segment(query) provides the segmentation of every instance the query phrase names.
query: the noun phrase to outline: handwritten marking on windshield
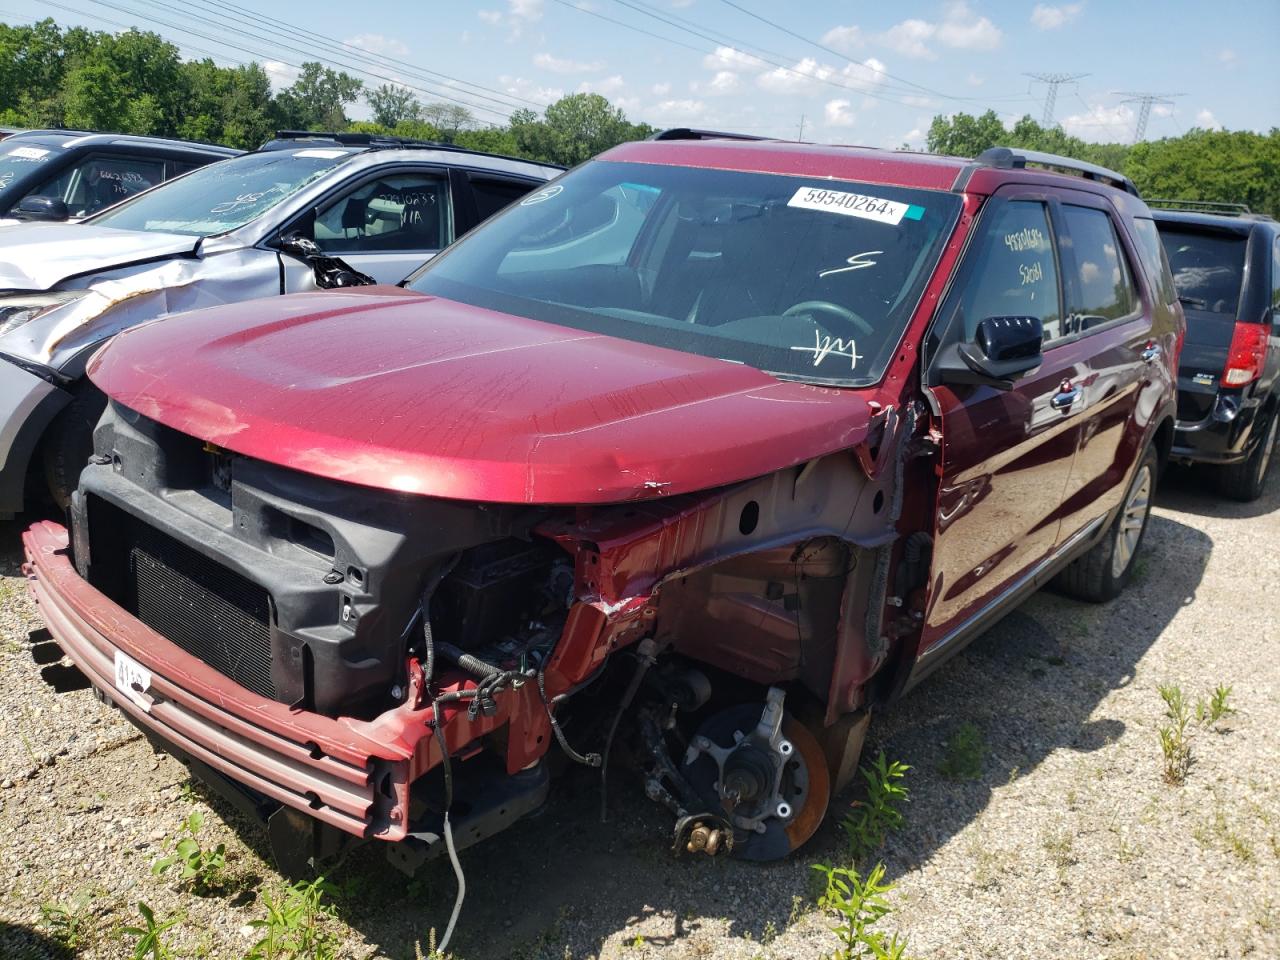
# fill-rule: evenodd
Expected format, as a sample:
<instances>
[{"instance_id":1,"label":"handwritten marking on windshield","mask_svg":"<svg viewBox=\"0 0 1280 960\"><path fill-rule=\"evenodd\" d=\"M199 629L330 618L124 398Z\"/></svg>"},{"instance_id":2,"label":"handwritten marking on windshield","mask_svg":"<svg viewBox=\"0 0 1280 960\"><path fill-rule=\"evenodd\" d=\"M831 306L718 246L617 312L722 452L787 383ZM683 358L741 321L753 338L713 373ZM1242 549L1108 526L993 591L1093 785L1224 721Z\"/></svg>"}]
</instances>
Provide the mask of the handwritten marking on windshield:
<instances>
[{"instance_id":1,"label":"handwritten marking on windshield","mask_svg":"<svg viewBox=\"0 0 1280 960\"><path fill-rule=\"evenodd\" d=\"M832 275L876 266L877 261L864 259L864 258L885 253L881 249L852 255L845 260L847 266L821 271L817 274L820 279Z\"/></svg>"},{"instance_id":2,"label":"handwritten marking on windshield","mask_svg":"<svg viewBox=\"0 0 1280 960\"><path fill-rule=\"evenodd\" d=\"M210 212L214 214L219 214L228 213L240 207L254 204L261 200L266 194L265 192L256 192L239 195L233 200L220 203L210 208Z\"/></svg>"},{"instance_id":3,"label":"handwritten marking on windshield","mask_svg":"<svg viewBox=\"0 0 1280 960\"><path fill-rule=\"evenodd\" d=\"M851 360L850 369L856 369L856 362L863 357L856 353L855 341L851 339L847 341L842 339L823 334L814 330L815 342L814 347L796 346L790 346L790 350L811 353L814 358L813 366L818 366L829 356L845 357Z\"/></svg>"}]
</instances>

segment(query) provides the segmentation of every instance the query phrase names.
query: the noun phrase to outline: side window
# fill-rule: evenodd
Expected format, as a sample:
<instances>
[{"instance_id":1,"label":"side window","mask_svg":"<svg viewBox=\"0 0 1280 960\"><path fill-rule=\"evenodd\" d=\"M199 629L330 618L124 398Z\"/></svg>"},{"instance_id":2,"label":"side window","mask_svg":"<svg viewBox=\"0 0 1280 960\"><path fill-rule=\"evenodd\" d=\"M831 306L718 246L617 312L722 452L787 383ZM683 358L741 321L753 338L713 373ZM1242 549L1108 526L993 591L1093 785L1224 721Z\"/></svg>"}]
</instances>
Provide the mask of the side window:
<instances>
[{"instance_id":1,"label":"side window","mask_svg":"<svg viewBox=\"0 0 1280 960\"><path fill-rule=\"evenodd\" d=\"M1272 280L1273 286L1273 306L1277 312L1274 322L1276 326L1280 327L1280 234L1274 240L1273 249Z\"/></svg>"},{"instance_id":2,"label":"side window","mask_svg":"<svg viewBox=\"0 0 1280 960\"><path fill-rule=\"evenodd\" d=\"M1176 301L1177 295L1166 253L1154 220L1145 218L1136 218L1134 222L1138 241L1139 255L1153 283L1156 294L1162 304L1171 304Z\"/></svg>"},{"instance_id":3,"label":"side window","mask_svg":"<svg viewBox=\"0 0 1280 960\"><path fill-rule=\"evenodd\" d=\"M52 197L65 200L70 217L86 217L163 181L164 164L162 160L125 157L90 156L82 162L63 171L59 176L32 190L28 195Z\"/></svg>"},{"instance_id":4,"label":"side window","mask_svg":"<svg viewBox=\"0 0 1280 960\"><path fill-rule=\"evenodd\" d=\"M472 176L470 181L480 221L482 222L542 184L535 181L528 181Z\"/></svg>"},{"instance_id":5,"label":"side window","mask_svg":"<svg viewBox=\"0 0 1280 960\"><path fill-rule=\"evenodd\" d=\"M1059 288L1051 230L1045 205L1037 201L1009 201L996 210L994 219L987 223L976 250L976 261L960 300L964 340L972 340L979 322L988 317L1037 317L1043 322L1045 346L1062 337Z\"/></svg>"},{"instance_id":6,"label":"side window","mask_svg":"<svg viewBox=\"0 0 1280 960\"><path fill-rule=\"evenodd\" d=\"M1138 298L1134 289L1132 276L1108 213L1093 208L1064 204L1062 208L1067 234L1062 240L1063 246L1072 252L1077 273L1075 289L1070 288L1072 302L1068 304L1067 334L1078 333L1112 320L1130 315L1138 309Z\"/></svg>"},{"instance_id":7,"label":"side window","mask_svg":"<svg viewBox=\"0 0 1280 960\"><path fill-rule=\"evenodd\" d=\"M452 220L447 177L431 173L413 173L384 176L364 184L324 208L316 215L313 238L323 251L338 253L413 252L439 250L452 240Z\"/></svg>"}]
</instances>

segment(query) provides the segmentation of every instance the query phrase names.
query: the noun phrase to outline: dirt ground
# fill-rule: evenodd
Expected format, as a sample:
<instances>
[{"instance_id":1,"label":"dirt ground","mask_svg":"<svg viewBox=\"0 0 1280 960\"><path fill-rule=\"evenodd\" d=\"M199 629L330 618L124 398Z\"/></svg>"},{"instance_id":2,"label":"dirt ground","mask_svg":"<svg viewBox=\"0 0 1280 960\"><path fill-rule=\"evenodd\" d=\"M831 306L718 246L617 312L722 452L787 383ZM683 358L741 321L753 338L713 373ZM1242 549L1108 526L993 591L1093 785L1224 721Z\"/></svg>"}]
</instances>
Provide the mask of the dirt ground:
<instances>
[{"instance_id":1,"label":"dirt ground","mask_svg":"<svg viewBox=\"0 0 1280 960\"><path fill-rule=\"evenodd\" d=\"M1280 956L1280 557L1280 469L1257 505L1227 504L1205 490L1201 474L1180 469L1165 476L1135 582L1120 600L1094 608L1045 592L1033 598L902 702L874 717L867 749L911 765L906 825L883 848L894 910L881 924L909 938L908 956L924 958L1183 958ZM0 957L132 957L132 941L120 928L139 922L138 901L180 922L164 934L174 956L242 957L260 934L250 924L282 886L258 829L189 781L181 764L153 751L134 729L83 691L57 694L41 680L27 641L39 621L21 586L14 528L0 529L5 576L0 583ZM598 822L596 783L584 773L564 780L544 812L462 855L469 890L453 952L457 958L819 958L836 948L831 919L815 909L812 863L840 861L843 847L834 821L850 799L838 798L828 824L795 859L762 866L724 860L674 859L666 852L668 817L619 785L611 823ZM350 857L335 877L339 956L406 958L447 920L456 887L447 864L432 864L411 881L391 869L375 847ZM1177 683L1192 701L1227 683L1236 711L1219 731L1194 724L1193 763L1184 786L1165 784L1157 729L1164 721L1162 683ZM203 844L226 843L228 884L209 896L195 896L149 870L194 810L206 811ZM949 738L966 723L981 731L978 779L951 780L939 773Z\"/></svg>"}]
</instances>

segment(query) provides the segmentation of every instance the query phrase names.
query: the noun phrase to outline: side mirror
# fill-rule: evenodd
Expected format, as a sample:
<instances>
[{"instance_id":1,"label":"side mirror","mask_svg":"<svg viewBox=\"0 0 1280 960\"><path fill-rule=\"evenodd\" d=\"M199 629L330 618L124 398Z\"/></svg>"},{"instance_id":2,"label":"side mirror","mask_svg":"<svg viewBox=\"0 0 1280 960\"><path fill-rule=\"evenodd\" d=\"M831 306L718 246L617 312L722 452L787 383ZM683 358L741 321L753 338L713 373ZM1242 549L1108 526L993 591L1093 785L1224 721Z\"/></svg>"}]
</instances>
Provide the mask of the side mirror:
<instances>
[{"instance_id":1,"label":"side mirror","mask_svg":"<svg viewBox=\"0 0 1280 960\"><path fill-rule=\"evenodd\" d=\"M30 221L40 221L57 222L66 221L69 217L68 207L62 199L54 197L40 196L29 196L22 199L13 209L11 215L16 219Z\"/></svg>"},{"instance_id":2,"label":"side mirror","mask_svg":"<svg viewBox=\"0 0 1280 960\"><path fill-rule=\"evenodd\" d=\"M1002 389L1010 389L1014 382L1037 369L1042 364L1043 325L1039 317L987 317L978 324L973 341L958 343L940 359L939 372L943 382L987 385Z\"/></svg>"}]
</instances>

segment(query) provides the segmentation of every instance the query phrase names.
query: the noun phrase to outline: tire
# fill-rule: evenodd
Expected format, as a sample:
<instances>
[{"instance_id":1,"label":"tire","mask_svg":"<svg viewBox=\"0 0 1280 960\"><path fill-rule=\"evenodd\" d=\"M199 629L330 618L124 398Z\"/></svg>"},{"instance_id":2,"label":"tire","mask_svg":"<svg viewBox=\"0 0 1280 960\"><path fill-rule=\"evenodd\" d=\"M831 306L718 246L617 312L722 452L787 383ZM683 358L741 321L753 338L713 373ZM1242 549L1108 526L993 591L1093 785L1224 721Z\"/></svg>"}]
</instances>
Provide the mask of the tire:
<instances>
[{"instance_id":1,"label":"tire","mask_svg":"<svg viewBox=\"0 0 1280 960\"><path fill-rule=\"evenodd\" d=\"M1256 445L1249 457L1240 463L1221 467L1216 472L1216 484L1220 494L1243 503L1255 501L1262 495L1277 438L1280 416L1273 412L1267 415L1262 427L1262 441Z\"/></svg>"},{"instance_id":2,"label":"tire","mask_svg":"<svg viewBox=\"0 0 1280 960\"><path fill-rule=\"evenodd\" d=\"M1080 600L1098 603L1113 599L1119 595L1132 577L1135 560L1145 536L1159 468L1158 458L1154 449L1149 447L1144 454L1126 492L1120 511L1105 536L1086 553L1075 560L1058 575L1055 581L1062 591Z\"/></svg>"},{"instance_id":3,"label":"tire","mask_svg":"<svg viewBox=\"0 0 1280 960\"><path fill-rule=\"evenodd\" d=\"M43 444L44 471L49 493L58 509L64 511L69 504L71 494L78 484L80 474L93 450L93 432L106 407L106 396L86 380L78 385L71 403L58 414L46 433Z\"/></svg>"}]
</instances>

